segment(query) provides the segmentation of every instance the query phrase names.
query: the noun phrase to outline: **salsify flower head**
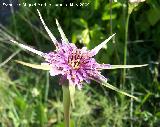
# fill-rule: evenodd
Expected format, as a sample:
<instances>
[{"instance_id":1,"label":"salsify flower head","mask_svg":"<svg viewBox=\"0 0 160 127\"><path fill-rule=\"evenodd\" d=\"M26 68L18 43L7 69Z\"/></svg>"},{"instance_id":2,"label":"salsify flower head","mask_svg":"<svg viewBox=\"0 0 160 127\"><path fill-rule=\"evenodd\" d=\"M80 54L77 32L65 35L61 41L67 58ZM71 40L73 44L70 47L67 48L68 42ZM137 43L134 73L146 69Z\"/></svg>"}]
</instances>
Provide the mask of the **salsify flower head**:
<instances>
[{"instance_id":1,"label":"salsify flower head","mask_svg":"<svg viewBox=\"0 0 160 127\"><path fill-rule=\"evenodd\" d=\"M88 82L92 79L97 80L97 81L103 79L101 78L105 78L100 74L100 69L104 68L110 68L110 65L106 64L107 65L102 65L96 62L94 58L92 58L96 53L98 49L98 46L96 49L92 50L91 51L86 49L85 47L81 49L79 49L72 43L66 43L63 39L62 42L57 44L58 47L56 51L43 54L43 58L44 57L46 62L51 66L50 73L51 76L59 75L59 74L68 79L70 85L71 84L76 86L79 88L81 88L84 81L87 82ZM108 39L109 40L113 35Z\"/></svg>"},{"instance_id":2,"label":"salsify flower head","mask_svg":"<svg viewBox=\"0 0 160 127\"><path fill-rule=\"evenodd\" d=\"M69 85L77 86L80 90L82 88L82 84L85 82L89 83L91 81L89 80L94 80L103 85L111 89L131 97L135 97L126 93L111 85L107 83L107 78L106 78L102 75L101 74L100 70L105 69L127 68L140 67L146 65L124 65L126 66L120 65L100 64L96 62L96 61L93 57L97 54L102 47L106 45L106 44L115 34L112 35L107 39L93 49L89 51L85 46L81 49L77 48L75 44L69 42L64 33L60 25L56 19L56 23L62 39L61 42L58 42L46 25L39 11L40 10L37 10L41 21L45 29L56 47L56 49L57 50L46 53L36 50L28 46L19 43L14 40L10 40L15 43L21 47L38 55L44 58L45 62L40 65L31 64L26 62L18 61L17 62L30 67L38 69L49 70L51 76L60 75L62 80L66 79L69 81Z\"/></svg>"}]
</instances>

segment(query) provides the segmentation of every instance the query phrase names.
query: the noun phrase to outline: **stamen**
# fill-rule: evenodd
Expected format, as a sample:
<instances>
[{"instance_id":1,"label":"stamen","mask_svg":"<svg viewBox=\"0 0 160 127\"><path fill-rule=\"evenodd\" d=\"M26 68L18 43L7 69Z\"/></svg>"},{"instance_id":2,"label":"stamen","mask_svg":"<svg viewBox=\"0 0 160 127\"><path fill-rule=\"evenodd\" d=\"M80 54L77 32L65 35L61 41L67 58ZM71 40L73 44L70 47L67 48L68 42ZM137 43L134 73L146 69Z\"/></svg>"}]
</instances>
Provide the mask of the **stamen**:
<instances>
[{"instance_id":1,"label":"stamen","mask_svg":"<svg viewBox=\"0 0 160 127\"><path fill-rule=\"evenodd\" d=\"M79 70L80 64L80 55L81 55L79 51L77 50L73 50L72 54L70 54L72 55L68 57L68 63L72 68L77 70L78 68Z\"/></svg>"}]
</instances>

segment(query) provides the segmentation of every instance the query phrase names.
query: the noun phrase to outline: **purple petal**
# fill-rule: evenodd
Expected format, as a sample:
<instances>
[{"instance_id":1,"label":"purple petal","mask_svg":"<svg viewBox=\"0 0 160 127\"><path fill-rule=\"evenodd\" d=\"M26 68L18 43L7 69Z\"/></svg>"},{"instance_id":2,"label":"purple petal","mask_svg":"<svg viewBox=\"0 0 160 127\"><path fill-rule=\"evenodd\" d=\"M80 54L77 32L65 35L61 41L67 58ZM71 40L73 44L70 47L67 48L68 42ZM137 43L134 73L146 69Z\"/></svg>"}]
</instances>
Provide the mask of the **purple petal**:
<instances>
[{"instance_id":1,"label":"purple petal","mask_svg":"<svg viewBox=\"0 0 160 127\"><path fill-rule=\"evenodd\" d=\"M52 66L52 68L49 72L51 76L55 76L63 73L62 72L62 71L58 69L58 68L54 66L53 68Z\"/></svg>"}]
</instances>

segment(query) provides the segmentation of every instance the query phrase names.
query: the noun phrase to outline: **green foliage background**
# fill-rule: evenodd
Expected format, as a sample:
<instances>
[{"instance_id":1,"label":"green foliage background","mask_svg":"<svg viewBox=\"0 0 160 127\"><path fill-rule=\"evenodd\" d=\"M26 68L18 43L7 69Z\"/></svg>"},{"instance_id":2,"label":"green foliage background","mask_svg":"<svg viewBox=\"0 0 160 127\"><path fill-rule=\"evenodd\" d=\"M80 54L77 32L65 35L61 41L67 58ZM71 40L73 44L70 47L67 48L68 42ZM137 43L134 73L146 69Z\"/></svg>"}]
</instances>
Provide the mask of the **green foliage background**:
<instances>
[{"instance_id":1,"label":"green foliage background","mask_svg":"<svg viewBox=\"0 0 160 127\"><path fill-rule=\"evenodd\" d=\"M106 45L106 47L100 51L96 57L96 60L100 63L119 64L123 64L124 56L125 33L127 9L133 8L133 5L127 6L129 2L120 0L110 3L109 0L77 0L71 1L59 0L49 1L35 0L29 1L21 0L20 3L45 3L54 5L57 4L63 4L62 7L48 6L39 7L39 6L28 7L20 6L18 11L14 12L10 19L10 23L5 28L1 26L0 31L0 103L0 127L64 127L63 122L62 89L58 82L60 77L49 77L48 72L33 69L18 65L14 61L16 59L32 63L39 63L43 61L36 55L22 51L20 52L19 47L13 45L8 42L10 36L18 39L23 43L30 45L42 51L46 52L56 49L44 29L38 17L36 9L39 9L47 25L55 36L60 40L60 36L56 27L55 18L57 18L61 25L66 35L71 42L76 44L79 48L86 46L91 49L107 38L113 33L116 33L116 37ZM147 1L137 4L130 15L127 37L128 35L127 50L127 64L144 64L149 63L148 67L127 70L126 83L124 84L121 83L122 77L122 70L106 70L101 73L109 78L109 82L115 86L124 90L138 97L141 101L136 101L110 90L94 82L90 84L85 84L82 91L76 90L75 99L75 109L72 109L72 113L71 118L73 126L78 127L160 127L160 64L159 66L160 59L160 2L155 0L145 0ZM16 55L10 61L5 64L2 64L10 55L16 53ZM89 6L75 6L80 3L89 3ZM72 7L64 5L70 3L75 3ZM8 36L4 35L4 31L8 33Z\"/></svg>"}]
</instances>

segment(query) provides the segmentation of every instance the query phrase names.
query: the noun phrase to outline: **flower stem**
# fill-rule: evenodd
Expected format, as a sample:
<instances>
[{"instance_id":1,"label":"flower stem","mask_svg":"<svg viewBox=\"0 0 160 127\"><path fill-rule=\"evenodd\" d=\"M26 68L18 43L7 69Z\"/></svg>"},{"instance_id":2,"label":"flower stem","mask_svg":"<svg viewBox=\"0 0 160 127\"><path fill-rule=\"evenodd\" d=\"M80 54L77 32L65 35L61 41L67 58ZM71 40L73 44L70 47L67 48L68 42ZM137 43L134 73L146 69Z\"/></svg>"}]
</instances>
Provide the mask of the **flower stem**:
<instances>
[{"instance_id":1,"label":"flower stem","mask_svg":"<svg viewBox=\"0 0 160 127\"><path fill-rule=\"evenodd\" d=\"M131 122L130 123L130 127L133 127L133 98L131 98L130 105L130 116ZM134 91L134 86L132 82L131 83L131 95L133 95Z\"/></svg>"},{"instance_id":2,"label":"flower stem","mask_svg":"<svg viewBox=\"0 0 160 127\"><path fill-rule=\"evenodd\" d=\"M124 59L123 64L126 65L127 61L127 51L128 37L128 27L129 23L130 13L128 11L128 6L129 6L127 1L127 9L126 14L127 12L126 16L127 14L126 18L125 29L125 38L124 51ZM124 67L123 71L122 84L123 86L125 83L126 73L126 69Z\"/></svg>"},{"instance_id":3,"label":"flower stem","mask_svg":"<svg viewBox=\"0 0 160 127\"><path fill-rule=\"evenodd\" d=\"M48 97L49 87L49 72L46 72L46 85L45 94L45 98L44 99L47 104Z\"/></svg>"},{"instance_id":4,"label":"flower stem","mask_svg":"<svg viewBox=\"0 0 160 127\"><path fill-rule=\"evenodd\" d=\"M63 100L64 114L64 121L65 127L70 127L70 112L71 102L70 95L69 86L67 85L62 85L63 93Z\"/></svg>"}]
</instances>

